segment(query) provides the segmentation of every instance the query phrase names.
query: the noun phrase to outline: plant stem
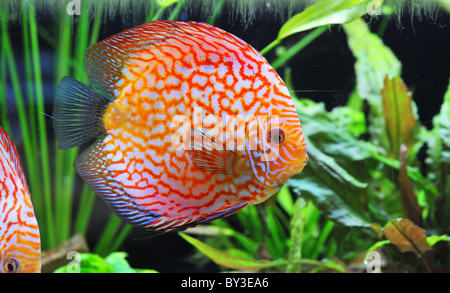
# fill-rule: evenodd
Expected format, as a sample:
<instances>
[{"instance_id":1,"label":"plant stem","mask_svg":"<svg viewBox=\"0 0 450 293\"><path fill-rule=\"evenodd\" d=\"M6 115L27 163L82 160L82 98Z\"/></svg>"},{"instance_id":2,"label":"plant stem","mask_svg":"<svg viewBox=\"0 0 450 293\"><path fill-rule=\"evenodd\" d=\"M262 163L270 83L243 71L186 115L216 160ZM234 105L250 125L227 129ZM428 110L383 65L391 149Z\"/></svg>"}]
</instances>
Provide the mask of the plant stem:
<instances>
[{"instance_id":1,"label":"plant stem","mask_svg":"<svg viewBox=\"0 0 450 293\"><path fill-rule=\"evenodd\" d=\"M262 56L263 54L263 56L268 52L274 48L279 44L280 44L281 40L279 39L277 39L275 40L268 45L263 49L260 52Z\"/></svg>"},{"instance_id":2,"label":"plant stem","mask_svg":"<svg viewBox=\"0 0 450 293\"><path fill-rule=\"evenodd\" d=\"M316 259L318 258L324 246L324 245L334 226L334 222L327 220L324 227L323 227L318 239L317 238L316 244L313 251L311 255L311 258Z\"/></svg>"},{"instance_id":3,"label":"plant stem","mask_svg":"<svg viewBox=\"0 0 450 293\"><path fill-rule=\"evenodd\" d=\"M76 217L75 223L74 234L81 234L86 235L87 230L90 218L92 214L92 210L95 200L95 194L93 190L84 182L81 197L78 206L78 211Z\"/></svg>"},{"instance_id":4,"label":"plant stem","mask_svg":"<svg viewBox=\"0 0 450 293\"><path fill-rule=\"evenodd\" d=\"M54 185L54 200L55 208L54 212L56 221L55 224L55 228L57 232L56 237L56 242L60 243L67 239L66 223L66 214L65 201L72 200L67 198L67 194L70 192L66 184L67 175L73 168L68 161L67 151L58 150L55 143L55 162ZM57 84L63 76L70 75L70 66L69 61L71 57L72 37L72 17L65 13L61 13L59 20L59 28L56 65L56 76L55 80Z\"/></svg>"},{"instance_id":5,"label":"plant stem","mask_svg":"<svg viewBox=\"0 0 450 293\"><path fill-rule=\"evenodd\" d=\"M6 57L3 48L3 46L0 46L0 120L1 126L7 133L11 134L11 128L9 122L7 108L7 94L6 73L7 69L6 64Z\"/></svg>"},{"instance_id":6,"label":"plant stem","mask_svg":"<svg viewBox=\"0 0 450 293\"><path fill-rule=\"evenodd\" d=\"M215 25L214 24L217 18L220 14L226 1L227 0L219 0L219 2L218 3L214 5L214 10L212 14L209 18L207 22L211 25Z\"/></svg>"},{"instance_id":7,"label":"plant stem","mask_svg":"<svg viewBox=\"0 0 450 293\"><path fill-rule=\"evenodd\" d=\"M167 19L172 21L177 19L179 14L180 14L181 10L182 9L185 2L185 0L179 0L175 8L171 13Z\"/></svg>"},{"instance_id":8,"label":"plant stem","mask_svg":"<svg viewBox=\"0 0 450 293\"><path fill-rule=\"evenodd\" d=\"M112 252L117 250L123 242L128 235L131 230L132 230L133 226L129 225L130 224L125 224L115 239L112 245L110 245L110 248L108 254Z\"/></svg>"},{"instance_id":9,"label":"plant stem","mask_svg":"<svg viewBox=\"0 0 450 293\"><path fill-rule=\"evenodd\" d=\"M292 241L289 250L288 258L288 262L286 270L287 273L301 273L301 262L300 262L302 255L301 253L302 247L303 234L305 221L305 217L302 211L306 204L304 200L298 198L294 205L293 215L291 221L291 239Z\"/></svg>"},{"instance_id":10,"label":"plant stem","mask_svg":"<svg viewBox=\"0 0 450 293\"><path fill-rule=\"evenodd\" d=\"M43 185L43 193L46 213L47 237L47 242L49 247L55 247L55 241L53 225L54 223L52 200L52 191L50 177L50 168L48 150L47 130L45 118L45 109L41 70L39 49L37 27L34 5L34 1L29 3L28 17L29 19L31 43L31 51L33 66L35 84L36 98L38 114L38 130L40 146L42 179Z\"/></svg>"},{"instance_id":11,"label":"plant stem","mask_svg":"<svg viewBox=\"0 0 450 293\"><path fill-rule=\"evenodd\" d=\"M104 6L103 5L103 1L99 1L97 6L96 9L96 13L94 23L92 26L91 36L89 41L89 45L91 45L97 42L98 40L100 25L102 21L103 17L103 10Z\"/></svg>"},{"instance_id":12,"label":"plant stem","mask_svg":"<svg viewBox=\"0 0 450 293\"><path fill-rule=\"evenodd\" d=\"M107 255L108 251L108 244L112 242L113 238L120 226L122 222L120 218L114 214L112 212L109 220L105 228L104 229L102 234L94 250L95 253L100 255L100 256L104 257Z\"/></svg>"},{"instance_id":13,"label":"plant stem","mask_svg":"<svg viewBox=\"0 0 450 293\"><path fill-rule=\"evenodd\" d=\"M274 61L270 63L275 70L276 69L282 65L294 56L313 41L327 30L328 30L328 26L323 26L315 29L305 36L278 58Z\"/></svg>"}]
</instances>

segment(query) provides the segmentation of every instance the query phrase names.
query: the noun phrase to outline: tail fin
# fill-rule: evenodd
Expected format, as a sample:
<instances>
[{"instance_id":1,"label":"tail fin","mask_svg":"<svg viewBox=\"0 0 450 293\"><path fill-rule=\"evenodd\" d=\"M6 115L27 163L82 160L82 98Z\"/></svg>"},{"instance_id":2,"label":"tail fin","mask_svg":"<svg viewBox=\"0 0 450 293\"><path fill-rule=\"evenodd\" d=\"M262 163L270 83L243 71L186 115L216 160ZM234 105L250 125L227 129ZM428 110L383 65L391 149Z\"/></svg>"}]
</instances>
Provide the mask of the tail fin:
<instances>
[{"instance_id":1,"label":"tail fin","mask_svg":"<svg viewBox=\"0 0 450 293\"><path fill-rule=\"evenodd\" d=\"M59 143L58 148L63 150L78 146L91 140L101 135L104 131L102 123L102 118L105 108L111 101L87 86L73 78L69 77L63 77L57 89L55 98L53 115L54 119L53 125L56 133L56 138Z\"/></svg>"}]
</instances>

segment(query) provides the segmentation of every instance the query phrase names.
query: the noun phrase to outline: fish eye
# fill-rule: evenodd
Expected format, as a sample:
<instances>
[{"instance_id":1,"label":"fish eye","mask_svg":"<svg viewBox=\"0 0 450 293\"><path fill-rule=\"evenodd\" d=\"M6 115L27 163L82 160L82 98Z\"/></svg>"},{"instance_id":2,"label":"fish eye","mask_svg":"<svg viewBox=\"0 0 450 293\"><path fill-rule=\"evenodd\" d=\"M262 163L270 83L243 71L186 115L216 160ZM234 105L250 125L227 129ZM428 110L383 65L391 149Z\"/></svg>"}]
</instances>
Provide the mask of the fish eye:
<instances>
[{"instance_id":1,"label":"fish eye","mask_svg":"<svg viewBox=\"0 0 450 293\"><path fill-rule=\"evenodd\" d=\"M7 258L4 264L4 271L7 273L16 273L18 270L19 269L19 265L18 261L14 258L10 257L11 258Z\"/></svg>"},{"instance_id":2,"label":"fish eye","mask_svg":"<svg viewBox=\"0 0 450 293\"><path fill-rule=\"evenodd\" d=\"M285 139L285 135L284 131L278 128L274 128L276 129L272 129L268 134L268 141L269 143L273 142L275 144L279 144L283 143Z\"/></svg>"}]
</instances>

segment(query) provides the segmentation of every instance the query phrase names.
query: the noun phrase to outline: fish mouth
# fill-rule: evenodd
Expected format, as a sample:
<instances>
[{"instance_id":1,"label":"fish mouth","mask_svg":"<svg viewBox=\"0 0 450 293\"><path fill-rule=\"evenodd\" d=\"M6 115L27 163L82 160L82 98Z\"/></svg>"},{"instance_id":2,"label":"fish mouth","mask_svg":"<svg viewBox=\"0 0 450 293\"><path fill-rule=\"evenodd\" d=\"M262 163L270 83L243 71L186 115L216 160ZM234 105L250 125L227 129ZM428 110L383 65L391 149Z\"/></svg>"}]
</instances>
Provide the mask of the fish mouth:
<instances>
[{"instance_id":1,"label":"fish mouth","mask_svg":"<svg viewBox=\"0 0 450 293\"><path fill-rule=\"evenodd\" d=\"M295 167L293 171L293 176L298 174L302 172L304 168L308 163L309 157L306 152L302 154L300 158L295 165Z\"/></svg>"}]
</instances>

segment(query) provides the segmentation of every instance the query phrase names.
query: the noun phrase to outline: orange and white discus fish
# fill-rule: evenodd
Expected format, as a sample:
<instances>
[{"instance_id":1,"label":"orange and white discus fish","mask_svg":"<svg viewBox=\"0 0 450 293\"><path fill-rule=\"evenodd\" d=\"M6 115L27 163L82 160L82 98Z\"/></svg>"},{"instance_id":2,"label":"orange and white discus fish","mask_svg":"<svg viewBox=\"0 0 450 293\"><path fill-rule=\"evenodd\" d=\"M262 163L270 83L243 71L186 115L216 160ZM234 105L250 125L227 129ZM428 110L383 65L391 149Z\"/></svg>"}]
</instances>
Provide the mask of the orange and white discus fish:
<instances>
[{"instance_id":1,"label":"orange and white discus fish","mask_svg":"<svg viewBox=\"0 0 450 293\"><path fill-rule=\"evenodd\" d=\"M40 234L24 173L22 169L17 151L4 130L0 126L0 272L7 273L25 273L40 272L41 267Z\"/></svg>"},{"instance_id":2,"label":"orange and white discus fish","mask_svg":"<svg viewBox=\"0 0 450 293\"><path fill-rule=\"evenodd\" d=\"M132 224L156 230L180 230L232 214L250 204L260 203L276 193L288 178L302 171L308 159L301 125L295 108L286 86L277 73L259 53L247 43L227 32L207 24L192 22L154 21L123 31L89 47L85 53L84 67L91 82L96 91L70 77L63 78L57 90L54 108L54 126L60 149L68 149L98 138L96 142L81 154L74 163L76 171L122 219ZM244 131L237 131L239 121L246 123Z\"/></svg>"}]
</instances>

